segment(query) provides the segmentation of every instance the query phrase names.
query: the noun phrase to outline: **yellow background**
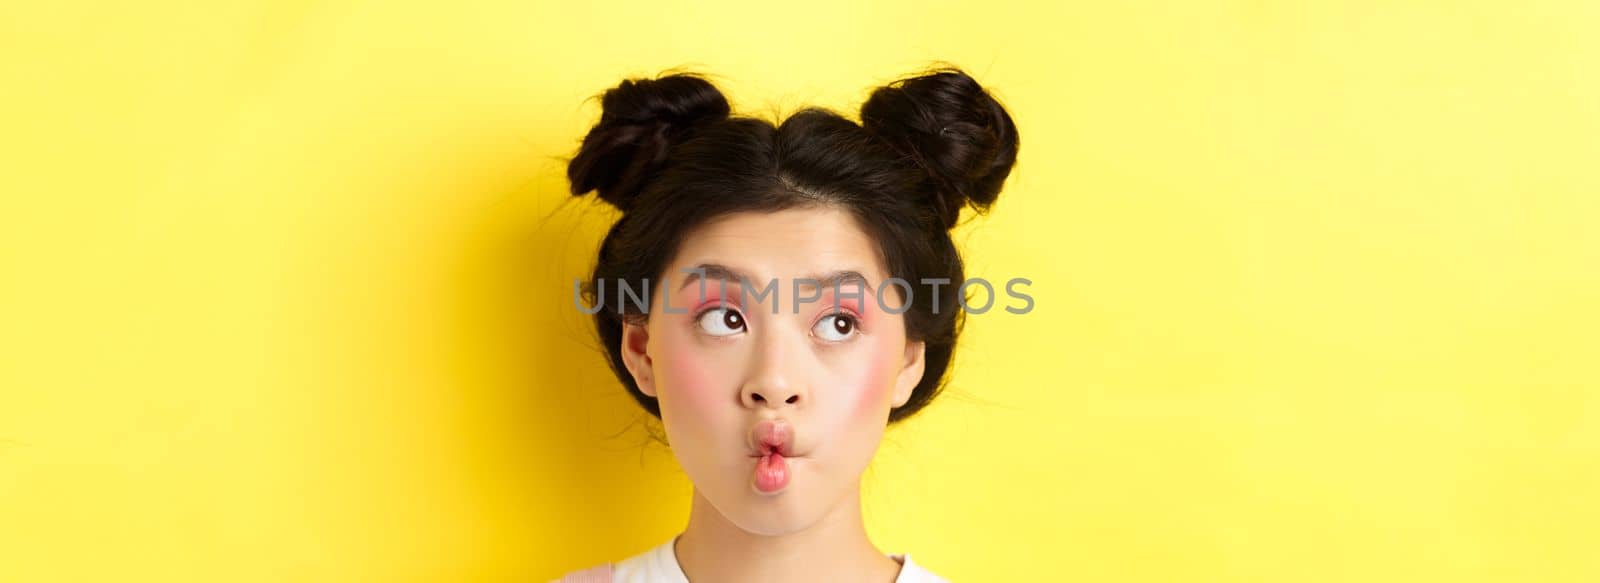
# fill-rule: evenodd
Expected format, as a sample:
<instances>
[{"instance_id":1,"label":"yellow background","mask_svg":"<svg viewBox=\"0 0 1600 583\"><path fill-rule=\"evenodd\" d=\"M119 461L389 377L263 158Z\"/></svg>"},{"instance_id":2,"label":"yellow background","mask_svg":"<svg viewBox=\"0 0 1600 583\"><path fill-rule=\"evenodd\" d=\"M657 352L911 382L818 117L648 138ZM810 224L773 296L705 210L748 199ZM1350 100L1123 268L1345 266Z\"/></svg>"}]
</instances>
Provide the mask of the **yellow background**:
<instances>
[{"instance_id":1,"label":"yellow background","mask_svg":"<svg viewBox=\"0 0 1600 583\"><path fill-rule=\"evenodd\" d=\"M994 214L960 229L974 277L1033 279L1034 313L973 316L947 398L889 435L864 485L873 539L956 581L1600 581L1600 169L1600 4L1582 0L1530 2L1046 2L510 3L271 2L7 3L0 23L0 581L527 581L638 552L676 533L686 518L689 485L607 370L569 296L612 213L564 194L563 161L599 112L588 98L625 77L681 66L713 74L742 110L765 114L811 103L852 109L873 86L941 59L967 68L1012 108L1024 139L1020 165Z\"/></svg>"}]
</instances>

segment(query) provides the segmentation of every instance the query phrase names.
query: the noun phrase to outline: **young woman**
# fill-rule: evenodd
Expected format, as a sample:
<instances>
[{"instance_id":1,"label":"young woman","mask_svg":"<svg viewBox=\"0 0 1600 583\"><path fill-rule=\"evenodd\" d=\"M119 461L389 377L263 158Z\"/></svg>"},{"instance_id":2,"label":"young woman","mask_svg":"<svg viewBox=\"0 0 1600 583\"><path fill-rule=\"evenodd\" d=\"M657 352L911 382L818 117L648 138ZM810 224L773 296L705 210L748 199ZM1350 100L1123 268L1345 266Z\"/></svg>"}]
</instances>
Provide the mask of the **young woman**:
<instances>
[{"instance_id":1,"label":"young woman","mask_svg":"<svg viewBox=\"0 0 1600 583\"><path fill-rule=\"evenodd\" d=\"M689 74L626 81L604 93L602 117L587 135L568 169L574 195L592 192L624 212L600 245L597 264L584 295L615 374L641 406L662 421L672 452L695 487L689 521L681 534L638 556L566 575L565 581L735 582L838 581L943 581L902 554L883 554L868 538L861 513L860 480L886 428L923 408L939 393L963 319L956 289L963 280L963 263L948 233L966 206L985 211L996 199L1018 153L1018 134L1010 116L978 83L960 70L941 70L878 87L861 109L859 123L828 111L807 108L778 123L734 115L717 87Z\"/></svg>"}]
</instances>

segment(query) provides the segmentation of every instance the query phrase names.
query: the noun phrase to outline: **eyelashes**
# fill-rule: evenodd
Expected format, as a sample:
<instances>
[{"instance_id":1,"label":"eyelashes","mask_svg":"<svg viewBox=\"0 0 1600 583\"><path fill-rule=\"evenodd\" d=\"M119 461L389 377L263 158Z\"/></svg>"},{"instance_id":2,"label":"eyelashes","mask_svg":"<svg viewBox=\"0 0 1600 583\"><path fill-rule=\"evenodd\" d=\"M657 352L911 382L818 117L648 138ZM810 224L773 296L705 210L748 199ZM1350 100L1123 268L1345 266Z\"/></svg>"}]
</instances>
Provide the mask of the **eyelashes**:
<instances>
[{"instance_id":1,"label":"eyelashes","mask_svg":"<svg viewBox=\"0 0 1600 583\"><path fill-rule=\"evenodd\" d=\"M725 305L716 305L697 312L692 320L693 324L699 331L712 337L725 338L748 332L748 322L744 316L737 308ZM834 343L848 341L861 333L860 318L844 308L825 314L812 325L810 333L825 342Z\"/></svg>"},{"instance_id":2,"label":"eyelashes","mask_svg":"<svg viewBox=\"0 0 1600 583\"><path fill-rule=\"evenodd\" d=\"M725 307L715 307L700 312L695 318L696 325L704 332L715 337L726 337L741 333L747 330L742 314L736 310Z\"/></svg>"},{"instance_id":3,"label":"eyelashes","mask_svg":"<svg viewBox=\"0 0 1600 583\"><path fill-rule=\"evenodd\" d=\"M843 311L829 314L820 319L812 328L812 333L818 337L829 342L841 342L849 339L857 333L859 324L855 316Z\"/></svg>"}]
</instances>

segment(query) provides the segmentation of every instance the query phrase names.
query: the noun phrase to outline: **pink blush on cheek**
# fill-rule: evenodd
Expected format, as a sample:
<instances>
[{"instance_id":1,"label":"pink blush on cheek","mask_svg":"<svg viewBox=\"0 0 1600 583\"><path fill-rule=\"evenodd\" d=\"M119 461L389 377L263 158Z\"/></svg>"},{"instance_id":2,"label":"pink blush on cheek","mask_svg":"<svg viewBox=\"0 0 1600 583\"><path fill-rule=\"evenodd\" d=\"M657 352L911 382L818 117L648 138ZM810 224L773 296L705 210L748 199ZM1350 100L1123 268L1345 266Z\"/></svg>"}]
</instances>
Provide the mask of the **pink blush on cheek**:
<instances>
[{"instance_id":1,"label":"pink blush on cheek","mask_svg":"<svg viewBox=\"0 0 1600 583\"><path fill-rule=\"evenodd\" d=\"M871 332L858 339L863 341L860 354L866 358L862 375L855 384L858 388L854 414L861 418L881 419L889 402L903 354L899 347L894 345L898 339L879 330L880 326L901 326L898 321L879 312L880 308L872 298L872 294L868 291L865 302L852 298L842 298L841 306L855 310L862 329Z\"/></svg>"},{"instance_id":2,"label":"pink blush on cheek","mask_svg":"<svg viewBox=\"0 0 1600 583\"><path fill-rule=\"evenodd\" d=\"M861 375L853 384L858 387L854 415L859 418L881 418L888 399L899 358L887 345L887 341L880 337L871 340L871 345L861 351L867 358L865 369Z\"/></svg>"},{"instance_id":3,"label":"pink blush on cheek","mask_svg":"<svg viewBox=\"0 0 1600 583\"><path fill-rule=\"evenodd\" d=\"M882 404L886 401L884 394L888 388L874 383L862 389L858 400L855 413L858 418L872 418L876 419L881 417Z\"/></svg>"},{"instance_id":4,"label":"pink blush on cheek","mask_svg":"<svg viewBox=\"0 0 1600 583\"><path fill-rule=\"evenodd\" d=\"M658 377L667 391L671 391L671 399L693 409L702 411L711 406L720 398L727 398L719 391L727 381L719 377L717 371L730 369L716 362L712 355L696 350L692 342L680 342L675 350L656 361Z\"/></svg>"}]
</instances>

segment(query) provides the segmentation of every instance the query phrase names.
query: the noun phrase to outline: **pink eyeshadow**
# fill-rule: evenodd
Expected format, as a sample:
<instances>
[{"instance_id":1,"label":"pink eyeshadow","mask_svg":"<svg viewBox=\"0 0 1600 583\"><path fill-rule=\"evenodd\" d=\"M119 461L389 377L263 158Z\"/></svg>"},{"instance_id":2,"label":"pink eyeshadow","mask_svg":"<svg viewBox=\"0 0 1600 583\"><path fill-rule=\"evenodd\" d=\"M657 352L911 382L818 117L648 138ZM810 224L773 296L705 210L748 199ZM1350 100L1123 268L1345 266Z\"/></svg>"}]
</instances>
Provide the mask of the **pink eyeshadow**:
<instances>
[{"instance_id":1,"label":"pink eyeshadow","mask_svg":"<svg viewBox=\"0 0 1600 583\"><path fill-rule=\"evenodd\" d=\"M691 297L698 297L691 311L691 315L714 304L724 304L740 308L739 296L736 289L729 291L728 286L717 284L707 284L704 294L698 294L698 286L692 286L684 291L695 290Z\"/></svg>"},{"instance_id":2,"label":"pink eyeshadow","mask_svg":"<svg viewBox=\"0 0 1600 583\"><path fill-rule=\"evenodd\" d=\"M869 318L868 311L863 307L870 306L872 302L870 293L863 291L863 297L856 297L841 293L838 302L838 307L854 314L862 324L866 324ZM821 310L833 310L835 301L832 290L826 292L817 304Z\"/></svg>"}]
</instances>

